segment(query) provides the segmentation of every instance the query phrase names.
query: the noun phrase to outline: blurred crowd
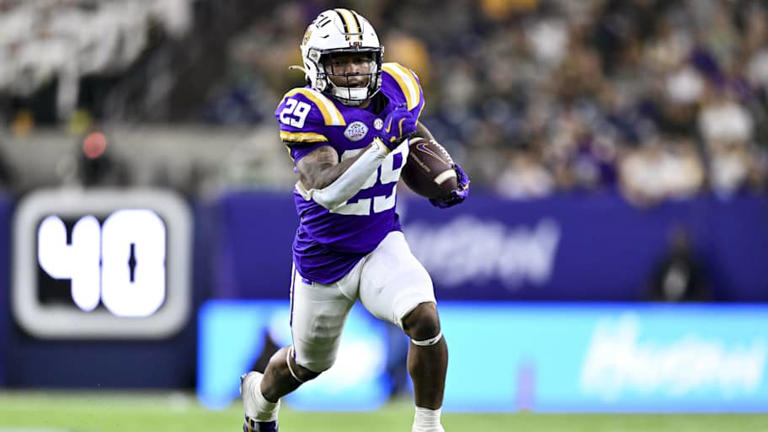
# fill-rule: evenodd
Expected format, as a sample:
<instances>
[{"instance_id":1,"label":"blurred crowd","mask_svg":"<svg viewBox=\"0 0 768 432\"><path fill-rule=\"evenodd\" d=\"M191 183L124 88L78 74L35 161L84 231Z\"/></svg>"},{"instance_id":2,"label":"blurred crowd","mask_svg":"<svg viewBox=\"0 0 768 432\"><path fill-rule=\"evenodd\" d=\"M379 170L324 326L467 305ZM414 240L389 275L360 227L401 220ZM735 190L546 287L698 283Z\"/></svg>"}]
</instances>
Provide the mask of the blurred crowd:
<instances>
[{"instance_id":1,"label":"blurred crowd","mask_svg":"<svg viewBox=\"0 0 768 432\"><path fill-rule=\"evenodd\" d=\"M286 68L301 62L298 46L307 23L323 9L341 6L356 9L374 24L385 47L385 61L400 61L418 73L428 99L422 120L466 168L475 183L492 187L501 195L515 200L541 197L560 192L618 190L640 207L710 191L724 198L745 191L763 191L768 181L768 5L760 0L512 0L332 1L322 0L205 2L184 0L99 2L50 0L51 4L77 4L84 15L89 4L101 11L123 8L113 26L118 29L102 53L83 49L100 31L88 31L72 17L80 41L78 63L82 76L130 62L145 42L125 11L139 11L136 22L161 21L177 37L170 50L156 50L144 61L147 97L119 99L124 104L101 114L108 121L201 121L216 124L273 125L272 111L280 97L288 88L303 84L303 76ZM14 28L3 25L27 2L0 0L0 48L6 58L17 58L22 65L47 63L25 79L36 78L56 61L72 60L70 55L40 56L62 17L39 19L35 40L14 40ZM9 79L8 64L0 64L0 91L22 92L27 88ZM142 110L149 101L167 97L165 110Z\"/></svg>"},{"instance_id":2,"label":"blurred crowd","mask_svg":"<svg viewBox=\"0 0 768 432\"><path fill-rule=\"evenodd\" d=\"M372 20L386 48L385 58L406 64L418 73L427 94L427 105L422 120L457 158L464 162L476 182L494 187L502 195L514 199L546 196L559 191L621 190L633 203L645 206L667 199L685 198L707 190L725 197L746 190L763 190L766 185L766 109L768 102L768 16L765 2L732 0L487 0L477 1L346 2ZM258 83L276 91L269 100L276 100L281 90L301 83L284 68L299 61L297 46L305 22L330 3L324 1L284 2L266 19L232 41L232 62L248 71L259 71Z\"/></svg>"},{"instance_id":3,"label":"blurred crowd","mask_svg":"<svg viewBox=\"0 0 768 432\"><path fill-rule=\"evenodd\" d=\"M179 37L187 32L191 23L189 0L0 0L0 60L0 93L4 114L10 114L11 118L7 120L16 133L24 133L37 122L48 123L60 120L82 120L91 114L87 111L78 111L79 107L86 106L92 109L104 105L109 95L109 79L102 85L90 78L124 75L147 50L157 33Z\"/></svg>"}]
</instances>

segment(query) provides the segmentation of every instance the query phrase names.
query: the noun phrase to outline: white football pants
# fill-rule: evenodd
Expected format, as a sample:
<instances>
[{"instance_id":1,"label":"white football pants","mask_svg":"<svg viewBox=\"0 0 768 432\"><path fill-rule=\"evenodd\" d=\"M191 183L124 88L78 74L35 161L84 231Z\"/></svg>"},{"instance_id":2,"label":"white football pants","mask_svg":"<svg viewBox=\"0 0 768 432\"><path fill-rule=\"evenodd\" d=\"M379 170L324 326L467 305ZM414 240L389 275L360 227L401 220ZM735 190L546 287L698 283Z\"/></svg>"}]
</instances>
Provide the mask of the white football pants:
<instances>
[{"instance_id":1,"label":"white football pants","mask_svg":"<svg viewBox=\"0 0 768 432\"><path fill-rule=\"evenodd\" d=\"M420 262L413 255L402 232L393 231L384 238L377 248L364 257L349 273L339 280L331 284L309 283L294 269L291 297L291 325L295 359L296 363L314 372L321 372L331 367L335 360L343 327L347 316L355 301L359 299L364 307L374 316L402 327L402 319L422 302L436 302L431 278Z\"/></svg>"}]
</instances>

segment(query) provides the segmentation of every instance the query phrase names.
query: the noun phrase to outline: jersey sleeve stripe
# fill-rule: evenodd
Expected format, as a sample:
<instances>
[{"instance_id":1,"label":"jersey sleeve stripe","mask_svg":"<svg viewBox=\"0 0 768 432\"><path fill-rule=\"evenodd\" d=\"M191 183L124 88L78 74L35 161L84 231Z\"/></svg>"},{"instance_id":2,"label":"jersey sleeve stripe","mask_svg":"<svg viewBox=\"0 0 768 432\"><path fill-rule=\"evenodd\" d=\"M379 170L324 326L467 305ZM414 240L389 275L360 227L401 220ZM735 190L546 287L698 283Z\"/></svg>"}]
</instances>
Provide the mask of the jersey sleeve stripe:
<instances>
[{"instance_id":1,"label":"jersey sleeve stripe","mask_svg":"<svg viewBox=\"0 0 768 432\"><path fill-rule=\"evenodd\" d=\"M302 143L327 142L328 138L321 134L312 132L296 132L280 131L280 137L282 141Z\"/></svg>"},{"instance_id":2,"label":"jersey sleeve stripe","mask_svg":"<svg viewBox=\"0 0 768 432\"><path fill-rule=\"evenodd\" d=\"M383 70L391 75L397 82L406 97L407 109L410 110L417 106L420 101L420 96L418 88L418 83L413 75L401 65L394 63L387 63L382 66Z\"/></svg>"},{"instance_id":3,"label":"jersey sleeve stripe","mask_svg":"<svg viewBox=\"0 0 768 432\"><path fill-rule=\"evenodd\" d=\"M341 113L331 101L326 97L320 93L314 90L306 88L297 88L288 92L285 96L285 98L292 96L298 93L304 96L313 102L321 112L326 126L345 126L346 123Z\"/></svg>"}]
</instances>

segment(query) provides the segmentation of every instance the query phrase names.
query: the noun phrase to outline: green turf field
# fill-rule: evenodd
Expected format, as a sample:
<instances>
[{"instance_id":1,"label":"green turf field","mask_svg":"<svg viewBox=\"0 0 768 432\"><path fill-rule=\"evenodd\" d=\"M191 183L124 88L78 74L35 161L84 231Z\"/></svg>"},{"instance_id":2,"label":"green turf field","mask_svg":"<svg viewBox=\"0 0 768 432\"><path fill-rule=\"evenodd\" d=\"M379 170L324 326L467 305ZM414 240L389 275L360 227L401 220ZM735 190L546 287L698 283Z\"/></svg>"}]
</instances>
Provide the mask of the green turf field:
<instances>
[{"instance_id":1,"label":"green turf field","mask_svg":"<svg viewBox=\"0 0 768 432\"><path fill-rule=\"evenodd\" d=\"M182 432L241 432L241 413L238 407L223 411L209 411L199 406L192 396L183 394L122 395L111 393L100 394L56 393L0 393L0 432L62 432L66 431L153 432L175 431ZM768 415L551 415L526 413L514 414L463 414L449 413L444 415L444 422L447 432L489 432L502 431L545 432L581 431L588 432L633 432L637 431L660 432L768 432ZM297 412L285 408L281 414L281 432L409 432L412 410L407 402L392 403L379 411L368 413L317 413Z\"/></svg>"}]
</instances>

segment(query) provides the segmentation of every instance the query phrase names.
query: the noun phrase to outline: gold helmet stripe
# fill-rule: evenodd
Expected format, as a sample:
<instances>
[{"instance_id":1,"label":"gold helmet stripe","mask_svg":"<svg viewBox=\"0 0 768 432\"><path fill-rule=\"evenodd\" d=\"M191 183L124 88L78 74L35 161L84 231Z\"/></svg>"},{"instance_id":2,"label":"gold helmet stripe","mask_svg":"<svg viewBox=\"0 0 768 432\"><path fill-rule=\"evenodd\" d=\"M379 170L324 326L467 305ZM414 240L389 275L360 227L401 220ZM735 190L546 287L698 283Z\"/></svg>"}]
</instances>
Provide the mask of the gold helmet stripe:
<instances>
[{"instance_id":1,"label":"gold helmet stripe","mask_svg":"<svg viewBox=\"0 0 768 432\"><path fill-rule=\"evenodd\" d=\"M362 40L360 32L360 28L354 15L347 9L340 8L335 10L342 18L344 25L346 33L348 33L347 38L349 39L352 37L356 36L358 41ZM350 34L354 34L354 36L350 36Z\"/></svg>"},{"instance_id":2,"label":"gold helmet stripe","mask_svg":"<svg viewBox=\"0 0 768 432\"><path fill-rule=\"evenodd\" d=\"M360 16L356 11L350 10L351 13L353 17L358 28L358 32L360 33L360 40L362 40L363 27L361 23Z\"/></svg>"},{"instance_id":3,"label":"gold helmet stripe","mask_svg":"<svg viewBox=\"0 0 768 432\"><path fill-rule=\"evenodd\" d=\"M340 11L340 9L336 9L333 11L335 11L341 20L342 21L343 29L345 34L348 34L350 30L346 20ZM348 35L347 38L348 40Z\"/></svg>"}]
</instances>

